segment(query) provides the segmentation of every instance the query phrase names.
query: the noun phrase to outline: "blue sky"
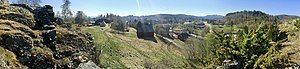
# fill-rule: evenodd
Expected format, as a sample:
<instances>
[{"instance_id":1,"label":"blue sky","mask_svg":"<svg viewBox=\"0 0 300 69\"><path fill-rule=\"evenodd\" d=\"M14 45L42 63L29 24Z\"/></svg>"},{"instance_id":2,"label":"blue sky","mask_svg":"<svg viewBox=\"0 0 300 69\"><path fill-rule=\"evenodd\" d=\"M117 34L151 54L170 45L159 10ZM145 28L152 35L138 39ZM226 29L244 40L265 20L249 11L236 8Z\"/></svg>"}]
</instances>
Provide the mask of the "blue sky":
<instances>
[{"instance_id":1,"label":"blue sky","mask_svg":"<svg viewBox=\"0 0 300 69\"><path fill-rule=\"evenodd\" d=\"M70 7L72 11L83 11L86 15L91 16L96 16L101 14L112 13L117 14L122 16L133 15L141 16L145 15L160 14L184 14L200 16L217 14L218 15L226 15L226 13L245 10L257 10L265 12L273 15L286 14L292 15L296 15L300 16L300 0L69 0L71 1L71 5ZM61 7L59 7L63 4L62 0L42 0L42 5L48 4L54 6L54 11L61 11Z\"/></svg>"}]
</instances>

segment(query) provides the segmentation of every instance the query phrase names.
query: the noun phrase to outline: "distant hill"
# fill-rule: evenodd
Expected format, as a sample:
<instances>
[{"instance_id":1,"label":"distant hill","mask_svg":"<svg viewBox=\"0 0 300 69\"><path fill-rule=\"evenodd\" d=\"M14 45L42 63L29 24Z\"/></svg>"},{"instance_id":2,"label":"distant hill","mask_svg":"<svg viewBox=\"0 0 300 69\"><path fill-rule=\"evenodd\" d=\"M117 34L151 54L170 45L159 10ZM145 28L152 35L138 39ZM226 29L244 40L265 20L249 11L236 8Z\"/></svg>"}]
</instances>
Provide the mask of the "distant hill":
<instances>
[{"instance_id":1,"label":"distant hill","mask_svg":"<svg viewBox=\"0 0 300 69\"><path fill-rule=\"evenodd\" d=\"M283 14L285 15L276 15L280 20L282 23L289 22L298 18L300 18L299 16L293 15L287 15Z\"/></svg>"},{"instance_id":2,"label":"distant hill","mask_svg":"<svg viewBox=\"0 0 300 69\"><path fill-rule=\"evenodd\" d=\"M169 23L171 22L176 23L180 23L186 21L202 20L206 20L208 21L213 20L211 21L220 20L221 23L228 23L232 22L234 24L245 23L243 22L254 20L256 19L257 21L261 20L271 22L275 22L277 21L281 23L287 22L295 19L300 18L299 16L291 15L276 15L276 16L265 13L261 11L245 11L247 10L243 11L234 12L226 14L226 16L218 15L214 15L198 16L182 14L158 14L154 15L140 16L135 16L131 15L127 16L125 16L122 18L129 21L132 20L138 20L143 19L147 20L160 21L165 23Z\"/></svg>"},{"instance_id":3,"label":"distant hill","mask_svg":"<svg viewBox=\"0 0 300 69\"><path fill-rule=\"evenodd\" d=\"M229 13L222 19L219 21L222 23L224 23L228 25L228 24L241 25L245 25L245 23L254 24L260 23L262 22L275 23L280 22L277 20L279 20L276 16L270 15L260 11L248 11L244 10L246 11L241 11L237 12Z\"/></svg>"},{"instance_id":4,"label":"distant hill","mask_svg":"<svg viewBox=\"0 0 300 69\"><path fill-rule=\"evenodd\" d=\"M175 19L173 20L180 19L200 19L200 17L191 15L179 14L155 14L157 15L153 15L141 16L135 16L131 15L123 17L123 18L128 19L141 19L139 18L150 20L162 20Z\"/></svg>"},{"instance_id":5,"label":"distant hill","mask_svg":"<svg viewBox=\"0 0 300 69\"><path fill-rule=\"evenodd\" d=\"M129 21L132 20L138 20L142 19L155 21L159 21L165 23L182 23L186 21L204 20L216 20L224 18L224 16L220 15L215 15L199 16L190 15L182 14L157 14L155 15L139 16L135 16L131 15L127 16L125 16L122 18Z\"/></svg>"},{"instance_id":6,"label":"distant hill","mask_svg":"<svg viewBox=\"0 0 300 69\"><path fill-rule=\"evenodd\" d=\"M224 18L224 16L220 15L209 15L201 17L204 19L212 20L216 20Z\"/></svg>"}]
</instances>

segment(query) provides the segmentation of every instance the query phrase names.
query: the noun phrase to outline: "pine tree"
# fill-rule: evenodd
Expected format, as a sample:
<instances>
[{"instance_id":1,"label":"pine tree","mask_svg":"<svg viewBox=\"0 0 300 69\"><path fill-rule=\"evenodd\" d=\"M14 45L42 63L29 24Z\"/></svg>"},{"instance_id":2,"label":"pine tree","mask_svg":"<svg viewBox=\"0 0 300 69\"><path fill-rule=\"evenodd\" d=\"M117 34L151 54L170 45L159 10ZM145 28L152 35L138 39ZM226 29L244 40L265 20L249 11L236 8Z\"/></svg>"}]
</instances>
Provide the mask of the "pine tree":
<instances>
[{"instance_id":1,"label":"pine tree","mask_svg":"<svg viewBox=\"0 0 300 69\"><path fill-rule=\"evenodd\" d=\"M226 59L241 61L245 69L260 68L268 68L272 69L283 66L284 64L284 60L286 60L287 56L287 54L282 53L278 51L278 48L282 46L279 44L285 41L284 39L286 38L280 38L281 33L278 28L276 24L261 23L258 28L253 29L246 26L242 30L237 33L237 37L233 37L233 34L229 34L221 33L216 35L219 37L215 38L218 40L218 44L216 44L216 50L213 50L217 56L219 61L222 61Z\"/></svg>"}]
</instances>

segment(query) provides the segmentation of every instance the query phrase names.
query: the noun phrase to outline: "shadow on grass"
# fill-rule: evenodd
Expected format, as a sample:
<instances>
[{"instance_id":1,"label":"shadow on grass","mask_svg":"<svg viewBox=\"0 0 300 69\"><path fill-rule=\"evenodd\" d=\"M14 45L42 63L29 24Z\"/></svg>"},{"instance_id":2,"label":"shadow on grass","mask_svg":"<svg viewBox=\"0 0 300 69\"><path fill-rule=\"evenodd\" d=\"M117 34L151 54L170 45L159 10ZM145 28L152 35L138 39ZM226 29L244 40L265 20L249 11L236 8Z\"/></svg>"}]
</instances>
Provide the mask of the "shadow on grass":
<instances>
[{"instance_id":1,"label":"shadow on grass","mask_svg":"<svg viewBox=\"0 0 300 69\"><path fill-rule=\"evenodd\" d=\"M157 42L157 41L155 37L139 37L139 39L142 39L155 42L156 44Z\"/></svg>"}]
</instances>

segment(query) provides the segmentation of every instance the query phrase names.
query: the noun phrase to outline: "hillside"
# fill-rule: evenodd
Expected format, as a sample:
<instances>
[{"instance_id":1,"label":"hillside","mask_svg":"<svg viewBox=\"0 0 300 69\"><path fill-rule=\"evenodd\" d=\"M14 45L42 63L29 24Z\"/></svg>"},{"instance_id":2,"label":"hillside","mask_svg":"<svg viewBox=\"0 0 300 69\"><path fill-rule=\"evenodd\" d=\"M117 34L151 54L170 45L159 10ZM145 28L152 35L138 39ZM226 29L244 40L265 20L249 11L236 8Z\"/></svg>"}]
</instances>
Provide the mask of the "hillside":
<instances>
[{"instance_id":1,"label":"hillside","mask_svg":"<svg viewBox=\"0 0 300 69\"><path fill-rule=\"evenodd\" d=\"M101 52L99 57L100 59L100 67L105 68L131 68L135 69L148 68L161 68L165 69L176 68L191 68L186 59L184 53L182 53L182 49L180 49L176 47L169 43L166 43L162 41L157 37L155 37L157 41L157 43L150 41L142 39L138 39L136 35L136 30L132 28L130 28L130 32L121 33L113 30L108 27L99 27L93 26L95 27L83 27L82 29L87 32L91 33L94 38L95 36L95 44L99 52Z\"/></svg>"},{"instance_id":2,"label":"hillside","mask_svg":"<svg viewBox=\"0 0 300 69\"><path fill-rule=\"evenodd\" d=\"M246 22L248 26L250 24L258 24L262 22L272 23L276 23L279 22L279 19L276 17L272 15L270 15L266 13L259 11L255 11L255 10L253 11L241 11L229 13L222 19L221 18L220 22L225 24L228 25L232 24L235 25L245 25Z\"/></svg>"},{"instance_id":3,"label":"hillside","mask_svg":"<svg viewBox=\"0 0 300 69\"><path fill-rule=\"evenodd\" d=\"M181 14L157 14L155 15L138 16L134 16L132 15L126 16L125 16L122 18L129 21L132 20L136 20L143 19L150 20L159 21L166 22L170 21L177 22L192 21L203 19L206 20L215 20L224 18L224 16L218 15L214 15L198 16L191 15Z\"/></svg>"},{"instance_id":4,"label":"hillside","mask_svg":"<svg viewBox=\"0 0 300 69\"><path fill-rule=\"evenodd\" d=\"M212 20L216 20L224 18L224 16L220 15L205 15L207 16L202 16L203 19Z\"/></svg>"},{"instance_id":5,"label":"hillside","mask_svg":"<svg viewBox=\"0 0 300 69\"><path fill-rule=\"evenodd\" d=\"M277 16L282 23L286 23L294 20L298 18L300 18L299 16L291 15L276 15L276 18Z\"/></svg>"}]
</instances>

